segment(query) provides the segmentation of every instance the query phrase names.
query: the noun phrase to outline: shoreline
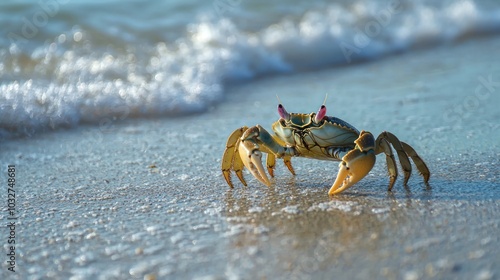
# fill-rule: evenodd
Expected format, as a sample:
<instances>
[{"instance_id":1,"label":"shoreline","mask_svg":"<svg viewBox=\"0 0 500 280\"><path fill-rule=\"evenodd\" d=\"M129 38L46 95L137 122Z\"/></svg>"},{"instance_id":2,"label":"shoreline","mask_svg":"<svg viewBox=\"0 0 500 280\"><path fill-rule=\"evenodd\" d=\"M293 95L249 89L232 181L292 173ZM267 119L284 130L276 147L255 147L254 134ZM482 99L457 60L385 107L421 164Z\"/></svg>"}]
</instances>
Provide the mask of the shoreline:
<instances>
[{"instance_id":1,"label":"shoreline","mask_svg":"<svg viewBox=\"0 0 500 280\"><path fill-rule=\"evenodd\" d=\"M217 103L224 103L228 101L237 101L242 96L234 96L229 92L234 91L238 91L242 88L250 87L254 84L263 84L278 79L292 79L295 77L322 75L322 73L336 72L340 73L344 71L351 72L357 68L370 68L370 65L387 64L386 61L401 60L397 57L419 57L430 53L437 52L444 54L443 50L450 49L465 49L472 45L478 44L483 45L494 44L498 45L498 36L489 36L477 34L472 37L434 46L429 46L407 50L399 53L391 53L373 60L354 61L350 63L331 66L327 66L285 74L276 74L258 76L250 80L243 80L235 82L227 82L223 83L224 90L223 97ZM63 126L53 129L46 127L36 130L33 128L19 128L24 132L15 132L10 128L0 128L0 143L8 141L13 141L35 137L39 135L61 131L78 129L79 127L96 126L100 126L100 130L107 130L111 127L128 120L133 120L144 121L177 118L175 112L171 112L160 115L130 116L130 114L115 116L104 116L97 122L80 121L79 123ZM193 112L183 112L181 117L201 116L209 114L220 107L220 104L209 104L206 110ZM481 79L487 82L487 88L496 87L496 82L489 80L486 76ZM483 99L490 94L486 92L477 94L477 99ZM495 48L488 48L488 52L494 52ZM332 89L338 86L330 83ZM410 88L407 85L400 88ZM255 96L260 99L263 96ZM121 109L116 112L120 114ZM476 101L485 101L483 100L473 100ZM412 85L417 87L420 85ZM401 102L409 102L404 100Z\"/></svg>"}]
</instances>

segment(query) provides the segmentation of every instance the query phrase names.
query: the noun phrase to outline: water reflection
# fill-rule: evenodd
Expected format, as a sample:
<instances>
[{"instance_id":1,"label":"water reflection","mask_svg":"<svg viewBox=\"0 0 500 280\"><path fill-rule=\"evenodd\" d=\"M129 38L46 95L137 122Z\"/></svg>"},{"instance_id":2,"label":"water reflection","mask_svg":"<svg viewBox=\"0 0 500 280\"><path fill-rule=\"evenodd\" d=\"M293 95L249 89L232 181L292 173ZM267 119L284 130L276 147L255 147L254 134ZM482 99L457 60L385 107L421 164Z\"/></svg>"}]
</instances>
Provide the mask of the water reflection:
<instances>
[{"instance_id":1,"label":"water reflection","mask_svg":"<svg viewBox=\"0 0 500 280\"><path fill-rule=\"evenodd\" d=\"M279 178L273 186L269 188L257 185L229 190L225 194L225 209L222 215L226 217L229 230L226 235L228 249L233 255L229 258L230 264L259 278L270 278L275 277L291 279L331 278L388 279L399 279L417 269L421 275L436 276L437 270L446 271L451 266L446 266L452 258L460 262L460 255L446 256L446 252L463 249L462 244L469 242L476 232L481 232L484 240L488 240L490 223L477 221L488 221L483 217L493 213L492 205L497 205L500 192L497 185L456 179L452 180L435 177L430 188L421 183L411 182L408 188L399 185L390 193L386 191L386 180L374 178L366 181L334 198L328 198L328 179L292 178L290 179ZM476 228L472 227L467 217L476 223Z\"/></svg>"},{"instance_id":2,"label":"water reflection","mask_svg":"<svg viewBox=\"0 0 500 280\"><path fill-rule=\"evenodd\" d=\"M404 199L393 194L383 193L375 196L349 193L330 199L323 188L304 187L292 180L283 185L266 188L249 187L241 189L228 191L225 198L227 219L231 228L229 234L233 250L240 250L240 261L246 262L249 267L257 266L259 259L272 260L270 265L293 278L302 278L302 276L320 276L334 266L344 266L359 262L369 262L388 255L385 247L393 248L396 241L392 239L394 232L404 230L409 218L409 212L400 210L412 207L411 193L407 192Z\"/></svg>"}]
</instances>

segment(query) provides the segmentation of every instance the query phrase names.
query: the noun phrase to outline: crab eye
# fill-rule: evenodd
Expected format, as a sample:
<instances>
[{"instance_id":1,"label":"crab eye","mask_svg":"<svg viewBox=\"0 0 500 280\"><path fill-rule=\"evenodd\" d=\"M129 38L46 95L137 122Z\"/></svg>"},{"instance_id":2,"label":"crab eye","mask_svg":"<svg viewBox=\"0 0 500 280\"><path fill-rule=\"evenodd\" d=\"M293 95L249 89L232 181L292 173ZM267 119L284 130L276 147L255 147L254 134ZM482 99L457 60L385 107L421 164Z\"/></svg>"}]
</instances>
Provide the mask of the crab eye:
<instances>
[{"instance_id":1,"label":"crab eye","mask_svg":"<svg viewBox=\"0 0 500 280\"><path fill-rule=\"evenodd\" d=\"M326 106L324 105L322 105L318 111L315 117L315 122L318 123L325 117L326 113Z\"/></svg>"},{"instance_id":2,"label":"crab eye","mask_svg":"<svg viewBox=\"0 0 500 280\"><path fill-rule=\"evenodd\" d=\"M278 112L281 118L286 119L284 120L289 120L290 118L290 116L288 112L287 112L282 104L279 104L278 107Z\"/></svg>"}]
</instances>

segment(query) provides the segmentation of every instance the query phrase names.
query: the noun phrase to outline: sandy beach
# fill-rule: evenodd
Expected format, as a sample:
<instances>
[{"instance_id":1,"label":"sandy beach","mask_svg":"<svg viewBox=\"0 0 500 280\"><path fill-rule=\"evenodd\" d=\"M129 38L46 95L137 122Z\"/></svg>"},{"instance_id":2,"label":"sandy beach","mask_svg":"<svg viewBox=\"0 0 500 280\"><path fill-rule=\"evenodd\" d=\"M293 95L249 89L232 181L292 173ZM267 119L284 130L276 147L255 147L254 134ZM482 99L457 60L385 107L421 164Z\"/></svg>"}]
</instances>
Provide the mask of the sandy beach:
<instances>
[{"instance_id":1,"label":"sandy beach","mask_svg":"<svg viewBox=\"0 0 500 280\"><path fill-rule=\"evenodd\" d=\"M2 185L7 183L7 165L16 165L16 273L8 271L7 255L2 254L1 279L369 279L498 279L500 275L500 215L500 112L500 71L500 38L478 38L466 42L387 57L378 61L319 71L264 78L244 84L229 87L225 100L202 114L145 119L108 119L100 125L87 125L40 134L27 138L6 140L0 143ZM379 156L373 171L355 186L332 199L326 193L337 175L338 163L297 158L293 162L297 175L293 177L279 161L272 187L263 186L247 172L248 188L235 181L235 189L230 189L223 180L220 170L220 160L227 137L237 126L261 124L268 130L278 117L276 94L290 112L313 112L321 105L326 92L328 113L376 135L386 129L413 146L427 162L432 174L429 189L415 170L406 189L399 177L392 193L386 191L388 181L384 156ZM1 193L2 207L6 211L6 187ZM1 237L6 245L7 228L3 227ZM6 222L8 212L2 211L2 221Z\"/></svg>"}]
</instances>

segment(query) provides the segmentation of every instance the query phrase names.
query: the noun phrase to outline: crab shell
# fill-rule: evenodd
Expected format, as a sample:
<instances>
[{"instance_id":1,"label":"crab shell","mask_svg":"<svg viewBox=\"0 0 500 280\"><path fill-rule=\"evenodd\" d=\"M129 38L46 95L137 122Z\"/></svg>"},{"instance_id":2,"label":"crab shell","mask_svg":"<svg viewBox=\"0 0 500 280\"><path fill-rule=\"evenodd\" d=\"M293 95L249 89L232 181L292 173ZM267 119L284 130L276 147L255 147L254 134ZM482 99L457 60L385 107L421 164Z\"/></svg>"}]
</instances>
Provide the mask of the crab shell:
<instances>
[{"instance_id":1,"label":"crab shell","mask_svg":"<svg viewBox=\"0 0 500 280\"><path fill-rule=\"evenodd\" d=\"M273 123L272 128L278 138L287 145L295 148L300 156L308 158L324 160L339 160L328 153L328 149L341 147L353 149L355 146L355 141L359 136L359 131L351 125L344 121L338 118L326 116L318 123L314 121L316 114L314 113L307 114L295 113L291 113L288 120L281 118L277 121Z\"/></svg>"}]
</instances>

